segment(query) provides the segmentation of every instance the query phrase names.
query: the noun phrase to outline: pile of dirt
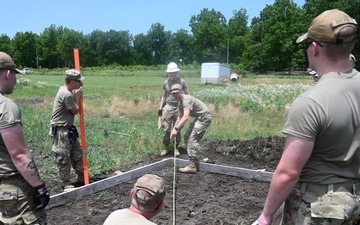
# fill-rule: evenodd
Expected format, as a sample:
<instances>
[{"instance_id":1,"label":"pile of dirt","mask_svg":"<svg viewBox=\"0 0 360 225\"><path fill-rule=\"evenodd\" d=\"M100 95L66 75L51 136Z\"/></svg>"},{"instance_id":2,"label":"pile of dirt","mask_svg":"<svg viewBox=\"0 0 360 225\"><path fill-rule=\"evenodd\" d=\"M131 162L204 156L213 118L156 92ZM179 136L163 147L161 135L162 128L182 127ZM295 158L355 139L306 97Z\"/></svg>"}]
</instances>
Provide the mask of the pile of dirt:
<instances>
[{"instance_id":1,"label":"pile of dirt","mask_svg":"<svg viewBox=\"0 0 360 225\"><path fill-rule=\"evenodd\" d=\"M156 224L173 224L173 206L175 205L175 217L176 224L189 225L223 225L250 224L255 221L260 214L269 188L269 183L246 180L236 177L209 173L202 171L195 174L188 174L176 173L175 196L175 204L173 200L173 168L167 168L152 172L164 178L167 184L167 194L165 200L166 204L163 210L151 220ZM252 169L264 169L270 172L274 171L282 153L285 142L284 138L275 136L267 138L257 138L249 141L231 140L203 140L203 149L198 155L200 160L208 157L210 163ZM130 202L129 193L135 181L130 181L84 198L75 202L51 209L47 211L49 224L75 225L86 224L102 224L108 215L115 210L128 207ZM130 166L128 170L134 169L164 159L157 155L149 156L145 161ZM179 149L182 154L179 158L188 159L185 149Z\"/></svg>"}]
</instances>

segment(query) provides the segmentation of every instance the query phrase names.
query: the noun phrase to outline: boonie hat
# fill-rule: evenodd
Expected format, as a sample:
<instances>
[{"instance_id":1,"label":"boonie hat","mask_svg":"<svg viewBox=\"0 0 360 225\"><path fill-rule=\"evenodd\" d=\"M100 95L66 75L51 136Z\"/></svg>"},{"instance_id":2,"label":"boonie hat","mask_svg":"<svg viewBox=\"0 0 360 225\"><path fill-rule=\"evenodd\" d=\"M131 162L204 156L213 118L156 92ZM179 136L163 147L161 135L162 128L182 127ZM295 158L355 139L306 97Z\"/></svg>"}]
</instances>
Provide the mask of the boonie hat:
<instances>
[{"instance_id":1,"label":"boonie hat","mask_svg":"<svg viewBox=\"0 0 360 225\"><path fill-rule=\"evenodd\" d=\"M322 13L313 20L309 29L308 28L308 32L299 37L295 42L299 43L309 38L310 38L316 41L328 43L334 43L338 44L347 43L353 41L356 35L352 35L347 37L338 37L338 31L345 27L350 26L356 28L357 23L355 19L352 18L347 14L337 9L331 9L333 10L328 10Z\"/></svg>"},{"instance_id":2,"label":"boonie hat","mask_svg":"<svg viewBox=\"0 0 360 225\"><path fill-rule=\"evenodd\" d=\"M168 64L166 72L169 73L174 72L176 72L180 71L180 70L177 65L176 63L172 62Z\"/></svg>"},{"instance_id":3,"label":"boonie hat","mask_svg":"<svg viewBox=\"0 0 360 225\"><path fill-rule=\"evenodd\" d=\"M18 69L17 69L15 64L13 60L8 54L4 52L0 52L0 68L3 69L8 69L13 70L17 73L23 74L23 72L22 72Z\"/></svg>"},{"instance_id":4,"label":"boonie hat","mask_svg":"<svg viewBox=\"0 0 360 225\"><path fill-rule=\"evenodd\" d=\"M166 193L164 180L160 177L156 175L152 174L145 174L145 175L139 178L135 184L133 189L137 202L138 202L145 205L150 205L162 201ZM146 196L142 195L139 191L142 190L149 194Z\"/></svg>"},{"instance_id":5,"label":"boonie hat","mask_svg":"<svg viewBox=\"0 0 360 225\"><path fill-rule=\"evenodd\" d=\"M177 93L182 89L180 84L175 84L171 86L170 90L171 94L176 93Z\"/></svg>"},{"instance_id":6,"label":"boonie hat","mask_svg":"<svg viewBox=\"0 0 360 225\"><path fill-rule=\"evenodd\" d=\"M70 70L66 70L65 74L65 78L69 80L75 80L82 81L86 78L82 76L81 77L81 72L77 70L73 69L68 69Z\"/></svg>"}]
</instances>

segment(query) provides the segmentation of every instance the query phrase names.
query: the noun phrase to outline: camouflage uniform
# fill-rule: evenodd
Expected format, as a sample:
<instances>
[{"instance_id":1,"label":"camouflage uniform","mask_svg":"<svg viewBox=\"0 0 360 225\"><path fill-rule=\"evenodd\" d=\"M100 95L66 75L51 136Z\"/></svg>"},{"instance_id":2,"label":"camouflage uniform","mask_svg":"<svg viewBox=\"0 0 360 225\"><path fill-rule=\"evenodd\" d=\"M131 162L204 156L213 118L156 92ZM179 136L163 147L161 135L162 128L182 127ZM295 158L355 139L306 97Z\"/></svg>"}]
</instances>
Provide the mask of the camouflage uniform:
<instances>
[{"instance_id":1,"label":"camouflage uniform","mask_svg":"<svg viewBox=\"0 0 360 225\"><path fill-rule=\"evenodd\" d=\"M190 124L184 136L186 146L188 154L190 159L196 159L196 154L199 149L201 141L207 129L211 125L212 118L208 109L204 103L192 96L188 95L182 95L182 99L179 106L180 112L183 113L184 109L190 109L190 116L195 118Z\"/></svg>"},{"instance_id":2,"label":"camouflage uniform","mask_svg":"<svg viewBox=\"0 0 360 225\"><path fill-rule=\"evenodd\" d=\"M62 86L59 90L55 98L51 122L51 128L50 135L52 138L52 149L55 154L54 158L57 164L59 171L59 177L65 186L70 183L70 176L71 166L75 170L79 180L83 179L83 166L82 159L83 155L81 146L79 142L78 137L77 131L75 126L73 126L75 115L69 111L76 106L76 102L71 92Z\"/></svg>"},{"instance_id":3,"label":"camouflage uniform","mask_svg":"<svg viewBox=\"0 0 360 225\"><path fill-rule=\"evenodd\" d=\"M290 194L285 203L282 220L283 220L282 224L292 225L297 224L307 225L314 224L324 225L335 224L359 224L360 206L359 208L360 192L360 183L347 182L337 185L322 185L307 183L302 183Z\"/></svg>"},{"instance_id":4,"label":"camouflage uniform","mask_svg":"<svg viewBox=\"0 0 360 225\"><path fill-rule=\"evenodd\" d=\"M162 117L161 121L161 125L163 129L163 143L168 151L169 151L170 143L170 135L172 128L174 125L178 116L179 109L178 111L178 109L179 101L170 94L170 89L173 84L180 84L185 93L185 94L189 94L186 82L183 79L179 78L175 79L177 80L172 80L169 78L162 84L163 94L164 98L165 96L166 104L163 109ZM181 142L181 132L180 130L177 134L176 139L176 147L177 149Z\"/></svg>"},{"instance_id":5,"label":"camouflage uniform","mask_svg":"<svg viewBox=\"0 0 360 225\"><path fill-rule=\"evenodd\" d=\"M43 225L47 224L46 212L45 209L37 211L33 210L34 206L32 201L32 197L34 194L34 188L30 186L28 182L23 179L21 175L14 175L8 178L0 178L0 224L24 225L23 224Z\"/></svg>"}]
</instances>

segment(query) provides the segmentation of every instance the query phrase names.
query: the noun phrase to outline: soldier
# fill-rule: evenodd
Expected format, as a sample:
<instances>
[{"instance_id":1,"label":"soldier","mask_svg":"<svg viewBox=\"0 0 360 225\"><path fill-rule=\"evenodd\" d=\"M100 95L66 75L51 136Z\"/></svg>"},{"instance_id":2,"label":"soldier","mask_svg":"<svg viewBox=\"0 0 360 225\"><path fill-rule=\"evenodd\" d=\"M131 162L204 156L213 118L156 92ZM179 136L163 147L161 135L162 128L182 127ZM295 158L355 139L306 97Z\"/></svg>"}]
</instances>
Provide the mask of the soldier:
<instances>
[{"instance_id":1,"label":"soldier","mask_svg":"<svg viewBox=\"0 0 360 225\"><path fill-rule=\"evenodd\" d=\"M79 136L76 127L72 124L74 124L75 115L79 113L79 100L83 93L82 82L84 78L81 76L80 71L73 69L65 71L65 84L59 88L59 90L55 98L52 112L50 137L52 137L52 149L55 154L55 160L57 164L59 172L59 176L62 182L62 186L65 192L75 187L70 181L70 176L71 166L76 171L77 177L76 185L84 185L84 180L83 165L82 161L83 155L82 149L78 139Z\"/></svg>"},{"instance_id":2,"label":"soldier","mask_svg":"<svg viewBox=\"0 0 360 225\"><path fill-rule=\"evenodd\" d=\"M179 114L173 129L171 133L171 138L176 137L178 133L190 117L196 118L190 123L189 127L184 136L186 146L188 154L190 159L190 163L187 167L178 169L180 172L187 173L194 173L198 170L197 166L198 164L196 156L198 150L200 146L201 141L207 129L210 125L212 120L209 110L203 102L196 98L192 96L183 94L182 87L178 84L174 84L171 88L171 93L175 98L179 100Z\"/></svg>"},{"instance_id":3,"label":"soldier","mask_svg":"<svg viewBox=\"0 0 360 225\"><path fill-rule=\"evenodd\" d=\"M0 224L39 224L43 225L47 224L45 208L48 203L50 198L49 193L45 187L45 183L41 179L32 155L26 145L23 134L20 109L14 101L4 96L6 94L11 94L17 81L16 74L21 72L17 69L11 57L4 52L0 52L0 163Z\"/></svg>"},{"instance_id":4,"label":"soldier","mask_svg":"<svg viewBox=\"0 0 360 225\"><path fill-rule=\"evenodd\" d=\"M166 72L168 74L169 78L163 82L162 86L163 92L159 107L158 114L161 118L161 126L163 129L163 144L165 145L165 149L161 152L160 156L166 156L170 150L170 135L172 127L175 123L178 116L178 100L174 98L170 93L171 86L175 84L179 84L182 88L185 94L189 95L190 94L185 80L178 77L178 73L180 70L176 63L172 62L168 64ZM176 137L176 141L175 152L176 156L180 156L180 152L178 150L181 140L181 131L179 131Z\"/></svg>"},{"instance_id":5,"label":"soldier","mask_svg":"<svg viewBox=\"0 0 360 225\"><path fill-rule=\"evenodd\" d=\"M304 41L310 66L322 77L314 86L294 100L288 112L283 131L287 136L286 142L283 154L272 178L268 195L262 212L258 220L259 225L271 224L274 214L284 201L282 224L359 224L355 222L360 212L360 123L359 117L360 107L360 73L349 64L349 56L355 46L357 22L347 14L337 9L333 9L324 12L314 19L307 33L297 39L297 44Z\"/></svg>"},{"instance_id":6,"label":"soldier","mask_svg":"<svg viewBox=\"0 0 360 225\"><path fill-rule=\"evenodd\" d=\"M131 206L126 209L117 210L111 213L107 218L104 223L104 225L116 225L120 224L133 225L156 225L149 220L161 211L165 204L163 200L166 194L165 183L163 179L156 175L150 174L146 174L138 179L130 193L131 199Z\"/></svg>"}]
</instances>

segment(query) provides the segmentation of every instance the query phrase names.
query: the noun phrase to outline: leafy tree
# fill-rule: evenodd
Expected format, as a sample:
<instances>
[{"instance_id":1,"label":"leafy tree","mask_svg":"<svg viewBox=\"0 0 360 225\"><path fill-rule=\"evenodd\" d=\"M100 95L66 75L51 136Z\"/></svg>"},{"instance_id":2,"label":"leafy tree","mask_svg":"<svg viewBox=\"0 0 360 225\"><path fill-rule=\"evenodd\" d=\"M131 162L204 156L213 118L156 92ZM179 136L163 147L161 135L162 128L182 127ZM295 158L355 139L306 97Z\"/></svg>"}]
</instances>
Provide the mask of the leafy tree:
<instances>
[{"instance_id":1,"label":"leafy tree","mask_svg":"<svg viewBox=\"0 0 360 225\"><path fill-rule=\"evenodd\" d=\"M303 32L306 26L301 20L304 16L304 11L297 6L296 4L289 0L276 0L273 5L267 5L260 14L260 18L253 19L252 24L253 31L252 36L254 41L252 49L251 45L246 51L252 51L255 49L259 52L255 55L249 52L246 52L244 56L248 56L252 55L256 58L252 60L259 63L256 64L252 63L251 60L247 59L247 67L265 68L275 70L291 69L297 66L298 59L294 60L294 56L299 57L297 53L302 47L301 45L297 45L295 41ZM305 55L300 57L305 61ZM262 48L258 48L260 43Z\"/></svg>"},{"instance_id":2,"label":"leafy tree","mask_svg":"<svg viewBox=\"0 0 360 225\"><path fill-rule=\"evenodd\" d=\"M109 30L102 35L98 35L99 39L97 45L96 43L96 48L97 52L100 56L99 60L101 65L117 64L124 65L129 65L131 62L130 50L130 46L132 42L132 37L129 33L129 31L121 31Z\"/></svg>"},{"instance_id":3,"label":"leafy tree","mask_svg":"<svg viewBox=\"0 0 360 225\"><path fill-rule=\"evenodd\" d=\"M187 30L181 29L171 35L170 44L171 45L170 50L170 56L168 61L170 62L171 61L176 62L178 61L184 64L188 64L192 63L194 59L193 54L194 53L193 48L194 47L193 42L193 38L189 33Z\"/></svg>"},{"instance_id":4,"label":"leafy tree","mask_svg":"<svg viewBox=\"0 0 360 225\"><path fill-rule=\"evenodd\" d=\"M12 49L11 44L12 42L10 37L5 34L1 34L3 35L0 35L0 51L6 52L8 54L12 55Z\"/></svg>"},{"instance_id":5,"label":"leafy tree","mask_svg":"<svg viewBox=\"0 0 360 225\"><path fill-rule=\"evenodd\" d=\"M82 49L84 45L84 38L82 33L72 30L73 29L64 28L63 32L62 33L58 38L57 51L59 53L59 57L62 59L63 63L62 67L74 67L74 48Z\"/></svg>"},{"instance_id":6,"label":"leafy tree","mask_svg":"<svg viewBox=\"0 0 360 225\"><path fill-rule=\"evenodd\" d=\"M200 14L191 17L189 24L194 37L194 46L196 61L200 63L205 62L210 62L215 61L222 62L226 61L227 38L226 33L226 18L219 12L213 9L210 11L206 8L201 10Z\"/></svg>"},{"instance_id":7,"label":"leafy tree","mask_svg":"<svg viewBox=\"0 0 360 225\"><path fill-rule=\"evenodd\" d=\"M58 38L62 33L63 28L61 27L56 27L56 25L52 25L49 27L44 29L43 33L40 34L37 44L37 48L39 61L39 65L46 68L55 68L60 67L60 55L57 48L58 42Z\"/></svg>"},{"instance_id":8,"label":"leafy tree","mask_svg":"<svg viewBox=\"0 0 360 225\"><path fill-rule=\"evenodd\" d=\"M17 63L20 68L23 67L36 67L37 63L36 58L37 54L36 53L36 44L37 34L35 34L31 32L17 32L14 37L12 43L14 52L13 57L14 61L17 62Z\"/></svg>"},{"instance_id":9,"label":"leafy tree","mask_svg":"<svg viewBox=\"0 0 360 225\"><path fill-rule=\"evenodd\" d=\"M233 16L229 21L227 28L227 31L229 43L229 62L232 63L240 63L241 59L242 53L246 47L247 44L245 36L251 31L247 25L248 21L248 17L247 12L245 9L241 8L240 10L234 10L233 12Z\"/></svg>"},{"instance_id":10,"label":"leafy tree","mask_svg":"<svg viewBox=\"0 0 360 225\"><path fill-rule=\"evenodd\" d=\"M136 64L141 65L151 65L152 59L152 52L151 43L147 35L141 34L139 34L134 37L133 45L135 50L135 60Z\"/></svg>"},{"instance_id":11,"label":"leafy tree","mask_svg":"<svg viewBox=\"0 0 360 225\"><path fill-rule=\"evenodd\" d=\"M154 66L155 65L165 64L169 59L168 59L170 51L169 41L170 41L171 32L165 32L164 30L164 26L159 23L154 23L156 24L152 24L150 29L147 34L147 38L150 43L151 49L152 58L151 62Z\"/></svg>"},{"instance_id":12,"label":"leafy tree","mask_svg":"<svg viewBox=\"0 0 360 225\"><path fill-rule=\"evenodd\" d=\"M102 39L105 38L105 32L102 31L97 29L97 30L92 31L89 35L85 35L84 38L86 43L85 47L82 51L84 56L80 58L84 64L84 65L89 66L98 66L102 65L101 62L102 55L101 57L99 50L98 52L99 47L98 47L101 42Z\"/></svg>"}]
</instances>

